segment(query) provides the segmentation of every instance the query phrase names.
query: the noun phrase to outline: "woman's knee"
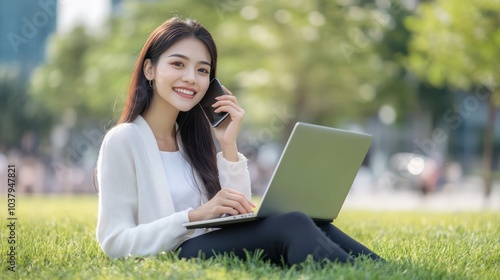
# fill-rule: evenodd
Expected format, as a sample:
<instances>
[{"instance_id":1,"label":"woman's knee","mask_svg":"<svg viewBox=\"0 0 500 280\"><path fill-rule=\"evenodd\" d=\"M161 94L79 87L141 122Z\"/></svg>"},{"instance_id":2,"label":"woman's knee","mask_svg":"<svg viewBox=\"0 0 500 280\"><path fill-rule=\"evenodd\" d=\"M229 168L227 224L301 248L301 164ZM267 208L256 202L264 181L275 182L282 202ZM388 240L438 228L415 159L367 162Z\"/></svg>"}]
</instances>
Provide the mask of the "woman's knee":
<instances>
[{"instance_id":1,"label":"woman's knee","mask_svg":"<svg viewBox=\"0 0 500 280\"><path fill-rule=\"evenodd\" d=\"M269 217L268 219L277 227L285 229L287 228L294 227L298 227L302 228L308 226L315 226L314 222L313 221L310 217L305 214L301 212L288 212L290 213L278 214Z\"/></svg>"}]
</instances>

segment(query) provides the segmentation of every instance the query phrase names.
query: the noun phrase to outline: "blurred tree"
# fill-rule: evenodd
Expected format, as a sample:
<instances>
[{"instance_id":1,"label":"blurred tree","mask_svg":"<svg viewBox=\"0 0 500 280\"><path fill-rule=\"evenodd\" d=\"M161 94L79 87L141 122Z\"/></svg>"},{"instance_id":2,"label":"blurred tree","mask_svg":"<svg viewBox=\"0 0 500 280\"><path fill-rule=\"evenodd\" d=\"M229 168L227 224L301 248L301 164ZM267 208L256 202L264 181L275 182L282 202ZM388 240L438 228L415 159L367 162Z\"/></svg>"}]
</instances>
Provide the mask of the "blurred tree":
<instances>
[{"instance_id":1,"label":"blurred tree","mask_svg":"<svg viewBox=\"0 0 500 280\"><path fill-rule=\"evenodd\" d=\"M107 26L99 33L90 34L82 27L75 28L70 34L55 35L49 46L46 63L37 69L32 77L30 91L33 96L47 105L50 110L61 116L69 108L74 109L79 117L79 124L84 119L98 121L117 118L122 107L128 87L130 74L138 54L149 34L153 29L167 19L178 14L176 7L180 5L184 10L189 11L189 5L183 1L152 2L125 1L121 12L111 17ZM213 14L212 18L217 18L212 4L205 1L194 1L199 3L197 11L203 14ZM191 14L186 11L185 15Z\"/></svg>"},{"instance_id":2,"label":"blurred tree","mask_svg":"<svg viewBox=\"0 0 500 280\"><path fill-rule=\"evenodd\" d=\"M56 115L61 116L69 108L75 109L79 115L84 115L89 117L103 110L98 106L89 106L89 103L103 94L89 91L87 87L87 82L90 78L86 75L87 66L84 59L96 42L94 38L86 34L84 28L80 27L74 30L70 34L61 36L55 36L49 44L46 62L33 73L30 90L34 98L45 104L48 109Z\"/></svg>"},{"instance_id":3,"label":"blurred tree","mask_svg":"<svg viewBox=\"0 0 500 280\"><path fill-rule=\"evenodd\" d=\"M399 82L390 87L384 87L387 78L399 75L401 68L390 57L380 58L376 46L382 42L387 29L394 25L394 16L402 15L390 5L375 5L370 0L358 7L357 1L262 1L225 0L215 1L192 0L188 1L124 1L122 10L111 18L106 29L100 34L90 36L80 29L74 30L71 34L56 37L53 41L48 62L34 74L32 91L35 96L39 96L53 110L59 111L67 107L75 108L78 114L100 119L113 117L112 109L121 109L127 89L129 76L137 55L150 32L165 20L173 16L196 18L210 30L218 44L220 58L218 75L223 83L236 94L240 96L240 101L246 109L250 127L272 127L275 136L286 133L297 120L333 125L341 121L361 121L375 113L373 107L389 103L402 113L414 105L413 96L404 83Z\"/></svg>"},{"instance_id":4,"label":"blurred tree","mask_svg":"<svg viewBox=\"0 0 500 280\"><path fill-rule=\"evenodd\" d=\"M438 0L423 3L419 6L417 15L408 18L406 24L413 33L410 44L410 53L408 57L408 65L417 75L435 86L442 86L447 85L454 88L472 92L469 101L476 104L482 101L488 101L488 115L485 135L483 163L484 173L485 195L490 196L492 184L491 172L493 149L493 135L495 112L500 105L500 88L497 81L500 76L499 60L500 54L500 2L487 0L465 1ZM463 115L462 108L455 108L458 117ZM449 120L458 125L457 119Z\"/></svg>"},{"instance_id":5,"label":"blurred tree","mask_svg":"<svg viewBox=\"0 0 500 280\"><path fill-rule=\"evenodd\" d=\"M248 113L252 119L269 126L270 119L286 109L287 123L291 127L297 120L308 121L329 125L336 125L340 122L363 122L367 116L373 116L383 104L389 103L399 111L403 111L414 104L408 87L401 82L398 86L383 88L388 78L398 75L401 68L389 57L381 57L378 47L383 41L385 33L390 29L396 29L402 25L394 25L394 18L400 15L391 11L389 6L376 6L370 1L365 4L352 1L310 1L306 2L292 1L252 1L238 9L239 13L232 13L225 17L236 19L223 22L217 30L221 49L224 54L224 67L221 72L226 76L236 75L238 84L234 85L244 93L244 100L249 107Z\"/></svg>"},{"instance_id":6,"label":"blurred tree","mask_svg":"<svg viewBox=\"0 0 500 280\"><path fill-rule=\"evenodd\" d=\"M0 146L5 145L8 149L12 148L21 149L21 140L26 132L31 132L37 135L35 136L44 138L52 122L52 117L44 106L29 96L27 90L26 85L19 77L20 71L14 67L0 68L0 135Z\"/></svg>"}]
</instances>

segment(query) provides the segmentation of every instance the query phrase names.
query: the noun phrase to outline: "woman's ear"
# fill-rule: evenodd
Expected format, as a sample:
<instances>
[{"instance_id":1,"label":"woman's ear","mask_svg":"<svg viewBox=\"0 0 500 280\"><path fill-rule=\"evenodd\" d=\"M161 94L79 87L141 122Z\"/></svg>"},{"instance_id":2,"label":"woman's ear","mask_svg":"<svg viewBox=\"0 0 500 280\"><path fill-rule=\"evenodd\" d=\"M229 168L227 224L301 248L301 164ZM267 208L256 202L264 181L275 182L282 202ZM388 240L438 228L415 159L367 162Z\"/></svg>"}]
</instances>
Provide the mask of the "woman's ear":
<instances>
[{"instance_id":1,"label":"woman's ear","mask_svg":"<svg viewBox=\"0 0 500 280\"><path fill-rule=\"evenodd\" d=\"M154 80L154 68L152 63L150 59L146 59L143 64L143 71L145 76L147 80Z\"/></svg>"}]
</instances>

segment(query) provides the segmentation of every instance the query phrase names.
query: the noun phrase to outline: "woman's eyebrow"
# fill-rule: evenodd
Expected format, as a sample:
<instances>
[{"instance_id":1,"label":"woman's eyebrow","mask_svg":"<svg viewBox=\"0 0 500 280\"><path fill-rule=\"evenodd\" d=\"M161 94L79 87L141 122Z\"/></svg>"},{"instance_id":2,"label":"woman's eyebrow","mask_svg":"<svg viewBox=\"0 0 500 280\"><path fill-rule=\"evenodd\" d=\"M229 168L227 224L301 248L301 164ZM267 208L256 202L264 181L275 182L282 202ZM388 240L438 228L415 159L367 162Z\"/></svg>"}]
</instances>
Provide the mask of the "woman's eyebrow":
<instances>
[{"instance_id":1,"label":"woman's eyebrow","mask_svg":"<svg viewBox=\"0 0 500 280\"><path fill-rule=\"evenodd\" d=\"M167 57L178 57L182 58L186 60L190 60L190 58L182 54L172 54ZM209 62L205 61L201 60L203 61L201 61L198 63L209 65L207 66L211 66L211 64Z\"/></svg>"}]
</instances>

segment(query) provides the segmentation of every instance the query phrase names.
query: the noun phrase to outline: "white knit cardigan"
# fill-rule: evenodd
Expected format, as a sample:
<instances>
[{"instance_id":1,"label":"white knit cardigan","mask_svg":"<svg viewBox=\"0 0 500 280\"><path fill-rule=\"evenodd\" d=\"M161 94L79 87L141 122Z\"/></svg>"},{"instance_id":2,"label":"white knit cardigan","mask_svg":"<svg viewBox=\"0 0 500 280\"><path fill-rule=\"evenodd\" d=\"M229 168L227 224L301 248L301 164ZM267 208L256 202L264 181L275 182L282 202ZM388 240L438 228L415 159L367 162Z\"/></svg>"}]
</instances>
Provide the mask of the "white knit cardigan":
<instances>
[{"instance_id":1,"label":"white knit cardigan","mask_svg":"<svg viewBox=\"0 0 500 280\"><path fill-rule=\"evenodd\" d=\"M154 255L164 251L174 250L184 241L192 237L194 230L187 230L182 224L188 222L188 213L191 209L175 212L158 146L154 136L148 124L143 117L139 116L132 122L120 124L111 129L104 138L99 154L97 165L97 181L99 189L99 203L98 220L96 232L97 239L103 251L112 258ZM228 187L240 191L251 199L250 180L246 158L240 153L238 162L228 162L219 151L217 158L220 183L223 188ZM202 186L201 180L196 176L196 181ZM202 202L206 200L206 196L202 194Z\"/></svg>"}]
</instances>

